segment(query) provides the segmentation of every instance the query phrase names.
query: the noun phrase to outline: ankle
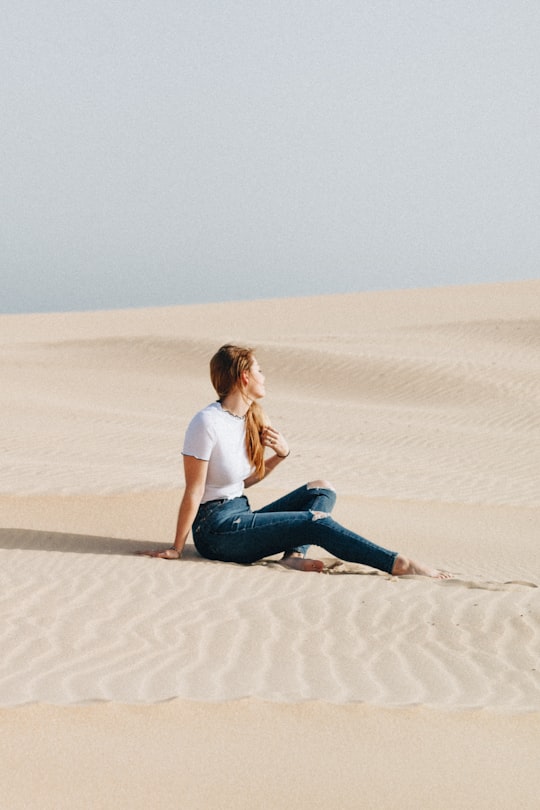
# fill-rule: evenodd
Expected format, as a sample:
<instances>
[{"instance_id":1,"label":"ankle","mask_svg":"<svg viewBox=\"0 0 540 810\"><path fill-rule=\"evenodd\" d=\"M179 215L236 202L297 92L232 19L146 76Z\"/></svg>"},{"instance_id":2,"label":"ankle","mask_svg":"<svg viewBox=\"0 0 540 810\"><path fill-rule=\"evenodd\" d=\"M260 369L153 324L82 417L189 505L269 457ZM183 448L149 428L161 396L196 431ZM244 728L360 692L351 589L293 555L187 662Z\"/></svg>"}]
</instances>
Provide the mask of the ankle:
<instances>
[{"instance_id":1,"label":"ankle","mask_svg":"<svg viewBox=\"0 0 540 810\"><path fill-rule=\"evenodd\" d=\"M395 558L391 573L393 575L400 576L406 574L410 567L410 562L407 558L400 554L398 554Z\"/></svg>"}]
</instances>

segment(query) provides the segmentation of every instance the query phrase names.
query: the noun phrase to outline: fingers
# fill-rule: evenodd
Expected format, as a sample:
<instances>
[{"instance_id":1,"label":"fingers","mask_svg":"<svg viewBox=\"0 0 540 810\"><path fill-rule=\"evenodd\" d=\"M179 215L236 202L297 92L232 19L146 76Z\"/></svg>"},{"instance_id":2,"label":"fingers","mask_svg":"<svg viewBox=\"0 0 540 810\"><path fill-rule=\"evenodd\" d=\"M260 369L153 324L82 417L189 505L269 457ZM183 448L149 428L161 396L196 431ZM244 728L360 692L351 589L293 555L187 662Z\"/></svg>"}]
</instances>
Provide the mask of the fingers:
<instances>
[{"instance_id":1,"label":"fingers","mask_svg":"<svg viewBox=\"0 0 540 810\"><path fill-rule=\"evenodd\" d=\"M263 429L261 437L263 443L267 446L271 446L278 443L280 441L281 437L279 432L273 428L269 427Z\"/></svg>"},{"instance_id":2,"label":"fingers","mask_svg":"<svg viewBox=\"0 0 540 810\"><path fill-rule=\"evenodd\" d=\"M289 449L287 444L280 432L269 426L266 426L261 432L261 440L263 445L270 448L278 455L282 457L287 456Z\"/></svg>"},{"instance_id":3,"label":"fingers","mask_svg":"<svg viewBox=\"0 0 540 810\"><path fill-rule=\"evenodd\" d=\"M176 550L176 552L172 549L168 549L164 550L153 550L137 552L138 556L145 556L153 558L170 559L178 559L180 555Z\"/></svg>"}]
</instances>

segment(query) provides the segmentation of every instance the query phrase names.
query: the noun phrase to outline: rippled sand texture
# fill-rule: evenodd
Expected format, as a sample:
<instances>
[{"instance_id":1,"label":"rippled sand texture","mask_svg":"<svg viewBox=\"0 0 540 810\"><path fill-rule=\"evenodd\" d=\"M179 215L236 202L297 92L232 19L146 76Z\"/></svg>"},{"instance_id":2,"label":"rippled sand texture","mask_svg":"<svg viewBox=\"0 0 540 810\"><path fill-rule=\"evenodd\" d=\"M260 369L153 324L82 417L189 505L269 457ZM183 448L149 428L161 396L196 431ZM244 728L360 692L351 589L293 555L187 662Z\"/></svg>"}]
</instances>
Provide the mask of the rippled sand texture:
<instances>
[{"instance_id":1,"label":"rippled sand texture","mask_svg":"<svg viewBox=\"0 0 540 810\"><path fill-rule=\"evenodd\" d=\"M174 767L164 746L178 723L186 722L185 763L171 783L177 790L202 761L217 789L212 801L191 782L188 807L252 807L255 788L239 793L225 773L240 773L227 759L228 719L205 742L199 734L217 702L240 723L254 723L272 744L282 739L287 762L305 764L305 753L290 748L301 727L320 774L326 759L316 745L322 734L346 768L361 767L338 733L345 723L339 712L350 706L351 735L374 770L361 785L369 807L507 807L509 790L520 807L534 808L536 774L527 775L539 741L540 681L540 282L534 282L114 312L0 317L0 638L1 772L7 775L11 809L28 806L28 796L15 779L36 739L28 729L54 724L57 747L42 754L43 778L59 779L40 807L178 807L177 792L150 796L130 782L119 797L99 794L102 760L88 760L92 780L79 773L75 798L62 787L64 764L49 761L56 751L87 745L80 722L64 705L103 701L144 704L154 756ZM272 560L250 567L204 562L190 544L181 563L137 557L136 551L171 544L182 484L181 443L191 414L213 399L207 363L216 347L229 339L254 345L267 379L266 409L291 442L291 458L249 494L255 508L310 479L328 477L339 491L335 518L375 541L452 572L454 580L397 579L333 559L321 549L312 549L326 564L324 575L288 571ZM457 724L447 745L444 718L460 713L493 749L493 774L466 790L458 775L472 772L471 761L459 754ZM108 711L94 705L85 707L88 735L114 757L133 731L143 757L150 745L135 714L123 714L115 737ZM444 756L455 765L457 790L453 798L440 803L432 772ZM412 781L395 805L401 766L409 773L417 762L424 789L417 804ZM295 793L294 807L327 807L329 799L302 787ZM339 784L335 806L361 806L340 780L337 759L328 774ZM274 785L266 788L267 807L290 806ZM406 740L426 740L425 727L438 732L416 757ZM390 760L370 746L378 720L386 730L379 741ZM383 797L372 777L395 774ZM256 749L246 742L234 751L241 761ZM298 704L307 701L306 716L299 720ZM519 791L510 791L519 771ZM389 732L398 723L403 737Z\"/></svg>"},{"instance_id":2,"label":"rippled sand texture","mask_svg":"<svg viewBox=\"0 0 540 810\"><path fill-rule=\"evenodd\" d=\"M2 553L4 582L0 604L3 620L2 659L0 669L2 704L8 705L39 701L69 703L89 700L160 701L174 697L216 701L252 697L280 701L322 700L336 703L358 701L387 706L419 704L453 708L493 707L523 711L539 708L539 591L529 583L451 581L435 582L414 577L398 580L351 565L328 569L335 576L300 576L273 563L251 567L215 564L192 559L168 564L128 555L144 543L110 541L110 553L98 537L1 530ZM117 542L123 555L111 550Z\"/></svg>"}]
</instances>

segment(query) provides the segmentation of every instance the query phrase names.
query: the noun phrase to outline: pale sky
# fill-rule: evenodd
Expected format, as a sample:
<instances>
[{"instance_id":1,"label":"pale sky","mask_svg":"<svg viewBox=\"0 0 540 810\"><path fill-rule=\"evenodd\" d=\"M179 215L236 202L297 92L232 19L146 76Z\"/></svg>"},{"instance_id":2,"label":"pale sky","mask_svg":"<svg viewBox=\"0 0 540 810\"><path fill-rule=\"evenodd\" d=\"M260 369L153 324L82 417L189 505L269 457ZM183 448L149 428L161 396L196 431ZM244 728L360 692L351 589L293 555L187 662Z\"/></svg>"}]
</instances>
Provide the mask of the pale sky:
<instances>
[{"instance_id":1,"label":"pale sky","mask_svg":"<svg viewBox=\"0 0 540 810\"><path fill-rule=\"evenodd\" d=\"M103 309L525 279L540 276L540 4L535 0L240 0L1 0L0 53L1 87L0 145L2 149L0 211L1 312Z\"/></svg>"}]
</instances>

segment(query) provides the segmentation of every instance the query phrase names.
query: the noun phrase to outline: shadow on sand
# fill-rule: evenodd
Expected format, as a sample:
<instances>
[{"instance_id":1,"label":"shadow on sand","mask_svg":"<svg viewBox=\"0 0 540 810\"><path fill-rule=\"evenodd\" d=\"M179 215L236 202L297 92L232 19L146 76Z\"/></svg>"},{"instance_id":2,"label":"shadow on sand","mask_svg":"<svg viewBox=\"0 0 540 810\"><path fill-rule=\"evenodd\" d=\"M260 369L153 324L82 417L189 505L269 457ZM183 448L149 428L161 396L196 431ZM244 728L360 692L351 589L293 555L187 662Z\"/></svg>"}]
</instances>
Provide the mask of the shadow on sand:
<instances>
[{"instance_id":1,"label":"shadow on sand","mask_svg":"<svg viewBox=\"0 0 540 810\"><path fill-rule=\"evenodd\" d=\"M163 543L138 540L46 531L0 528L0 549L10 550L37 551L118 556L133 556L145 551L150 551L165 548ZM334 575L357 575L381 577L392 581L417 579L425 581L425 577L395 577L356 563L346 562L332 558L325 558L323 573ZM461 587L488 590L506 590L513 587L538 588L537 584L529 581L515 580L503 582L485 581L466 578L457 574L452 580L427 580L431 583L448 587ZM245 565L208 560L200 556L192 543L187 542L181 560L203 563L207 565L220 565L246 567ZM296 572L280 564L276 557L262 560L252 564L256 566L265 566L294 574Z\"/></svg>"},{"instance_id":2,"label":"shadow on sand","mask_svg":"<svg viewBox=\"0 0 540 810\"><path fill-rule=\"evenodd\" d=\"M144 551L150 551L164 548L164 544L148 541L77 534L35 530L2 528L0 532L0 549L13 550L59 552L67 553L113 555L137 555ZM182 557L186 560L202 560L192 544L187 544Z\"/></svg>"},{"instance_id":3,"label":"shadow on sand","mask_svg":"<svg viewBox=\"0 0 540 810\"><path fill-rule=\"evenodd\" d=\"M151 551L164 548L164 543L130 539L36 530L2 528L0 532L0 549L11 550L53 552L118 556L133 556L145 551ZM325 559L324 573L341 574L369 574L387 577L390 576L352 563L344 563L335 559ZM193 544L188 542L183 550L182 561L196 561L208 564L234 566L239 564L208 560L199 555ZM252 564L296 573L279 563L279 556L258 561Z\"/></svg>"}]
</instances>

